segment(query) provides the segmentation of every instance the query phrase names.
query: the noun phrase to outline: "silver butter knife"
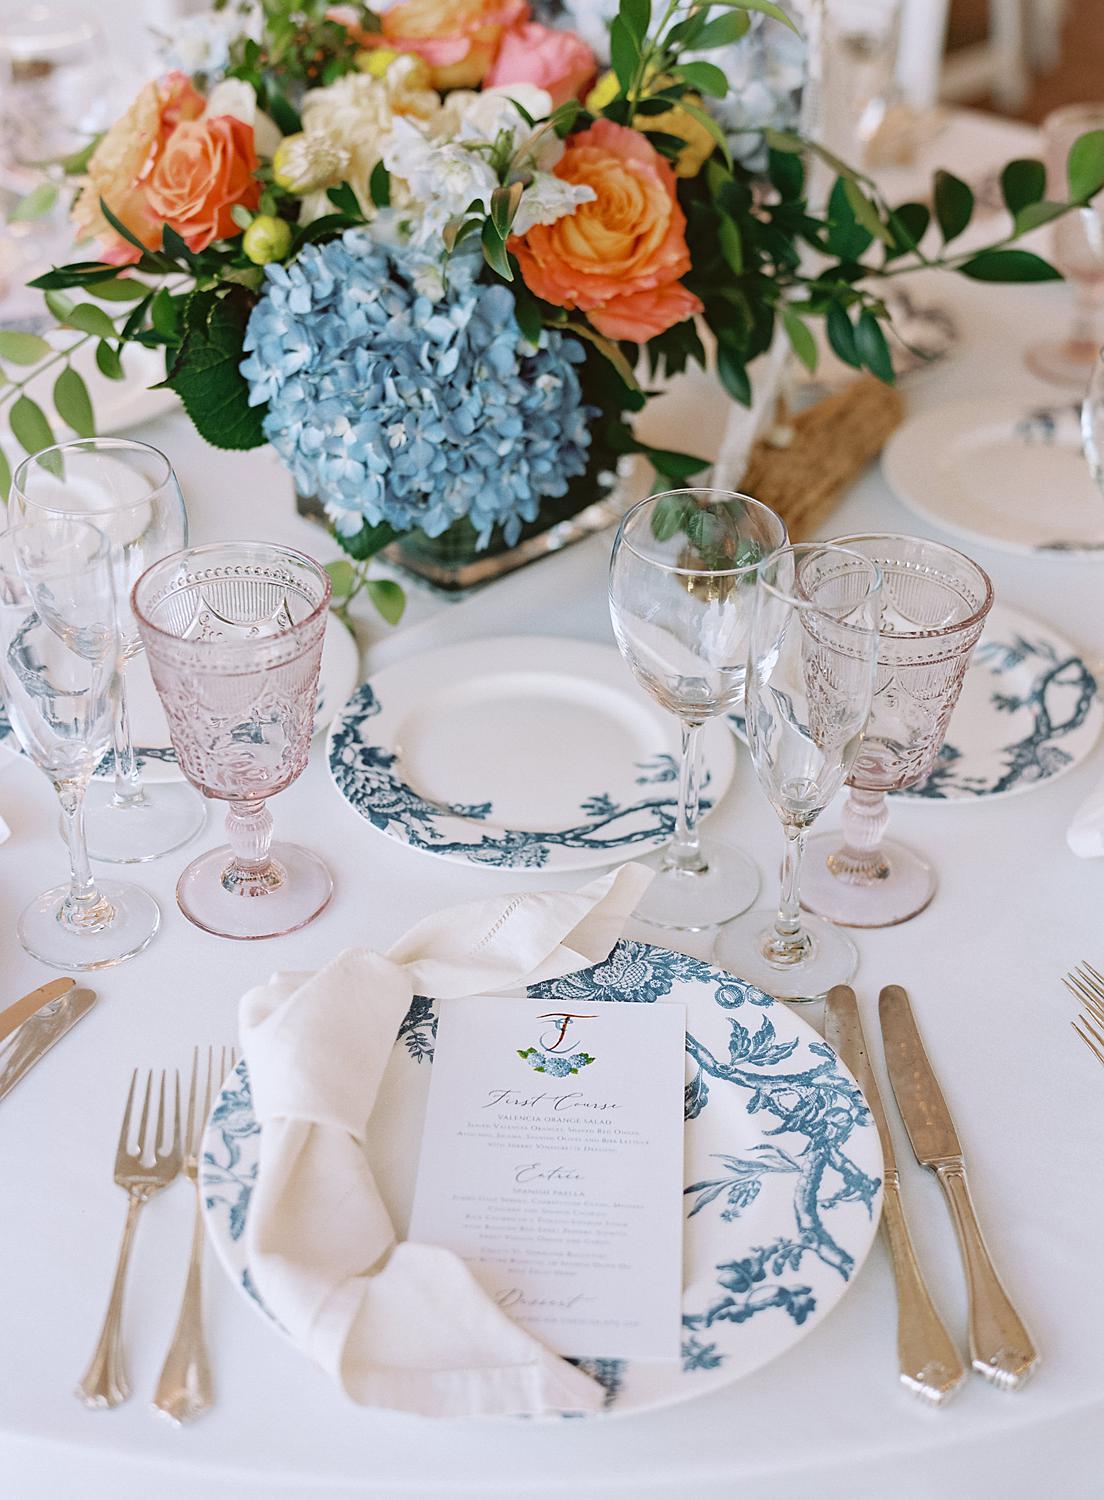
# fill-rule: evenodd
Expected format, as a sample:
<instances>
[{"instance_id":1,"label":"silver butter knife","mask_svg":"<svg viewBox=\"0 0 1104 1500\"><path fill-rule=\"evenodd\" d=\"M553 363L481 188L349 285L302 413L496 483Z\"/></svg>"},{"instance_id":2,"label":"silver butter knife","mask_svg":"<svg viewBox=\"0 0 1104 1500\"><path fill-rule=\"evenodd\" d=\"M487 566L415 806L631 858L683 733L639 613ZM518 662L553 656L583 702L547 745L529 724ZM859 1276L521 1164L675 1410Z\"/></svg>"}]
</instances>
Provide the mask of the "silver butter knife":
<instances>
[{"instance_id":1,"label":"silver butter knife","mask_svg":"<svg viewBox=\"0 0 1104 1500\"><path fill-rule=\"evenodd\" d=\"M946 1103L920 1038L906 991L893 984L880 991L879 1009L887 1067L897 1102L917 1161L934 1172L946 1197L960 1247L969 1295L969 1351L973 1369L1000 1390L1013 1391L1022 1387L1038 1365L1039 1357L1029 1334L1011 1302L993 1266L978 1223L968 1187L962 1147Z\"/></svg>"},{"instance_id":2,"label":"silver butter knife","mask_svg":"<svg viewBox=\"0 0 1104 1500\"><path fill-rule=\"evenodd\" d=\"M965 1364L932 1302L918 1265L903 1209L894 1147L877 1083L870 1064L855 994L849 986L839 985L828 991L825 1008L825 1037L857 1081L869 1107L878 1132L884 1159L884 1181L882 1227L889 1247L897 1288L898 1318L897 1343L900 1378L907 1389L934 1406L945 1403L963 1383L966 1373Z\"/></svg>"},{"instance_id":3,"label":"silver butter knife","mask_svg":"<svg viewBox=\"0 0 1104 1500\"><path fill-rule=\"evenodd\" d=\"M65 994L49 1001L24 1021L0 1047L0 1100L4 1097L35 1063L92 1008L96 1000L96 993L86 988L73 986Z\"/></svg>"}]
</instances>

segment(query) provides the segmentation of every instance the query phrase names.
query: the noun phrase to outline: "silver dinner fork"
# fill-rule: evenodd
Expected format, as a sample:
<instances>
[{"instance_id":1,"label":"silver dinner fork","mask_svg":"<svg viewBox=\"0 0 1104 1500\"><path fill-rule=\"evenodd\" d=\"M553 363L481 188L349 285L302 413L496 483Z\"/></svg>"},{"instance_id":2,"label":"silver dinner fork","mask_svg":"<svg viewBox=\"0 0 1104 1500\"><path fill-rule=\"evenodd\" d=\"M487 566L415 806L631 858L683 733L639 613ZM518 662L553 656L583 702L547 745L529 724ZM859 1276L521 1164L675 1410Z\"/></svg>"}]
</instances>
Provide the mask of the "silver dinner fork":
<instances>
[{"instance_id":1,"label":"silver dinner fork","mask_svg":"<svg viewBox=\"0 0 1104 1500\"><path fill-rule=\"evenodd\" d=\"M1071 1022L1073 1028L1102 1064L1104 1064L1104 988L1104 977L1086 960L1063 978L1063 982L1084 1008L1078 1022Z\"/></svg>"},{"instance_id":2,"label":"silver dinner fork","mask_svg":"<svg viewBox=\"0 0 1104 1500\"><path fill-rule=\"evenodd\" d=\"M202 1267L204 1228L199 1174L199 1155L203 1134L210 1112L214 1086L220 1085L237 1062L234 1049L221 1048L218 1078L214 1076L213 1048L208 1048L205 1086L201 1113L196 1112L200 1054L195 1048L188 1101L183 1173L195 1186L195 1205L189 1265L183 1298L174 1335L161 1372L154 1399L154 1407L177 1425L198 1418L214 1404L214 1393L203 1327L202 1306Z\"/></svg>"},{"instance_id":3,"label":"silver dinner fork","mask_svg":"<svg viewBox=\"0 0 1104 1500\"><path fill-rule=\"evenodd\" d=\"M88 1406L97 1409L109 1409L126 1400L130 1393L122 1349L121 1330L124 1287L134 1232L141 1207L156 1193L173 1181L181 1167L180 1074L175 1073L175 1106L172 1136L167 1145L165 1139L166 1073L161 1071L156 1125L151 1135L148 1130L153 1077L152 1070L147 1076L137 1136L137 1151L129 1150L130 1128L138 1074L137 1068L132 1075L114 1166L114 1182L128 1193L127 1216L104 1323L92 1359L74 1394Z\"/></svg>"}]
</instances>

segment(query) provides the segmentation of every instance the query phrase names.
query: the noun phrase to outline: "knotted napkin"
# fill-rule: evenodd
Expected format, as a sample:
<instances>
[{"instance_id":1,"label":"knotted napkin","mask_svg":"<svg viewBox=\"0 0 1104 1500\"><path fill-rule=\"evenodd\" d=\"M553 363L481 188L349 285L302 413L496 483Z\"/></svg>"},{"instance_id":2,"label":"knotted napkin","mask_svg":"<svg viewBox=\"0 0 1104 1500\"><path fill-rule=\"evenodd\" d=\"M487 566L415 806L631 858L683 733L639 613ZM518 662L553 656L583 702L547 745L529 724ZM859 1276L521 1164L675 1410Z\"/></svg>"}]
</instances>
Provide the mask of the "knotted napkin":
<instances>
[{"instance_id":1,"label":"knotted napkin","mask_svg":"<svg viewBox=\"0 0 1104 1500\"><path fill-rule=\"evenodd\" d=\"M595 1410L603 1403L600 1386L515 1324L480 1287L459 1256L441 1247L398 1240L362 1146L373 1130L372 1111L402 1021L415 993L445 1001L457 997L521 989L599 962L608 955L652 876L642 867L628 864L573 893L531 892L455 906L418 923L384 955L364 948L346 950L314 975L279 974L241 1000L241 1034L261 1136L259 1168L246 1228L249 1270L263 1301L299 1346L338 1380L351 1399L362 1404L444 1417Z\"/></svg>"}]
</instances>

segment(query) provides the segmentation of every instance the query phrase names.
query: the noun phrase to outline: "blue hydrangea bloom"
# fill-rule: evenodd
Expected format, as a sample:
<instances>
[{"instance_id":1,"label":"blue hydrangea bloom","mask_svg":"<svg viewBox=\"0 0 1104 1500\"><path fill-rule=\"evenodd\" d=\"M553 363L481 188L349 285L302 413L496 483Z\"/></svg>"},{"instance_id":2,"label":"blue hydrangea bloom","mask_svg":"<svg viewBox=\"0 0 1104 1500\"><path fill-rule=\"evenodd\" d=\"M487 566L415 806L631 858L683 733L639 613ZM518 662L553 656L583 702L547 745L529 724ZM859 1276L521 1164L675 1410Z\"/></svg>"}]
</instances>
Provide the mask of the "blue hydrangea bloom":
<instances>
[{"instance_id":1,"label":"blue hydrangea bloom","mask_svg":"<svg viewBox=\"0 0 1104 1500\"><path fill-rule=\"evenodd\" d=\"M569 479L585 471L592 409L583 404L576 367L586 357L578 341L547 329L536 348L520 334L511 293L505 285L478 283L479 258L459 255L449 264L447 285L427 256L378 243L367 230L357 229L329 242L305 248L292 264L266 267L267 284L247 327L241 371L251 385L250 404L269 403L263 427L303 493L318 495L340 533L354 535L365 521L438 536L459 517L469 517L485 547L496 523L512 545L524 522L536 519L541 498L564 495Z\"/></svg>"}]
</instances>

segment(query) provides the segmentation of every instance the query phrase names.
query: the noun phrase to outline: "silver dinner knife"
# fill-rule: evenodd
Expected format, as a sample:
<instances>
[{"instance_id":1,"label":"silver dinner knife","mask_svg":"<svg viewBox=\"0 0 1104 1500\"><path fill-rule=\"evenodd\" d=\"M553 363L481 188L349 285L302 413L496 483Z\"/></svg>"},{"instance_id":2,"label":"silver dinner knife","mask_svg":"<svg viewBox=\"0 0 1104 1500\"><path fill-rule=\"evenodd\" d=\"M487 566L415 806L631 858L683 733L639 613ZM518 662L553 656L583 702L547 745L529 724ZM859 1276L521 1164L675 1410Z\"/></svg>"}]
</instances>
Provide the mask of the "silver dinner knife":
<instances>
[{"instance_id":1,"label":"silver dinner knife","mask_svg":"<svg viewBox=\"0 0 1104 1500\"><path fill-rule=\"evenodd\" d=\"M95 993L87 988L73 986L62 996L52 999L21 1024L0 1048L0 1100L4 1097L35 1063L91 1009L97 999Z\"/></svg>"},{"instance_id":2,"label":"silver dinner knife","mask_svg":"<svg viewBox=\"0 0 1104 1500\"><path fill-rule=\"evenodd\" d=\"M900 1379L907 1389L932 1405L944 1404L962 1385L966 1374L964 1362L932 1302L919 1267L904 1214L894 1148L877 1083L870 1064L855 994L849 986L839 985L828 991L825 1008L825 1037L857 1081L872 1114L882 1147L884 1170L882 1226L890 1252L897 1289L898 1318L897 1345Z\"/></svg>"},{"instance_id":3,"label":"silver dinner knife","mask_svg":"<svg viewBox=\"0 0 1104 1500\"><path fill-rule=\"evenodd\" d=\"M947 1200L961 1251L969 1297L969 1351L973 1369L1002 1391L1018 1390L1036 1369L1039 1358L1029 1334L1009 1298L993 1266L978 1223L968 1187L963 1152L953 1121L920 1037L906 991L893 984L880 992L879 1009L887 1067L897 1102L917 1161L935 1173Z\"/></svg>"}]
</instances>

